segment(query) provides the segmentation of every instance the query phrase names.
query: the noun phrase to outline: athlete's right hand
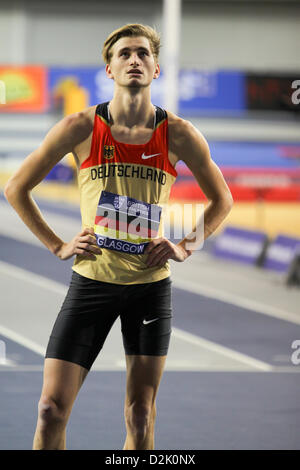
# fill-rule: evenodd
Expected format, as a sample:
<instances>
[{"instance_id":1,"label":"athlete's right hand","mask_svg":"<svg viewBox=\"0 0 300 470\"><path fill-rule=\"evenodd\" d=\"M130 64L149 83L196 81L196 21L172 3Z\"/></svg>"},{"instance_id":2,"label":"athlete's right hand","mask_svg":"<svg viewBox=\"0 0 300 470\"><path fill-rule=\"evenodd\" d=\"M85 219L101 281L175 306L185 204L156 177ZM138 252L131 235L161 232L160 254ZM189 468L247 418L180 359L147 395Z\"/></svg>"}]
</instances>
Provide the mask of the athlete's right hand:
<instances>
[{"instance_id":1,"label":"athlete's right hand","mask_svg":"<svg viewBox=\"0 0 300 470\"><path fill-rule=\"evenodd\" d=\"M88 259L96 260L96 254L102 254L102 251L97 244L93 228L86 228L81 232L76 235L71 241L67 243L63 243L55 253L61 260L66 260L70 258L74 255L80 255Z\"/></svg>"}]
</instances>

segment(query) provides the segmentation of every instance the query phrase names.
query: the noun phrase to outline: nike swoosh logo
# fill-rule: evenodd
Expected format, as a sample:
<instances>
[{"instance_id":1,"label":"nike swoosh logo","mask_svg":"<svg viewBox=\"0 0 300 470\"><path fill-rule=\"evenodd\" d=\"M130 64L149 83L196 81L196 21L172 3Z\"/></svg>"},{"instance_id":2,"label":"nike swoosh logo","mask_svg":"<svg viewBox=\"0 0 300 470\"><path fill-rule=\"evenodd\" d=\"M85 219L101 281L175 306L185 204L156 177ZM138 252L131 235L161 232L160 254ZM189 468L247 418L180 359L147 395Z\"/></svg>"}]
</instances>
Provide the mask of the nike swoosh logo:
<instances>
[{"instance_id":1,"label":"nike swoosh logo","mask_svg":"<svg viewBox=\"0 0 300 470\"><path fill-rule=\"evenodd\" d=\"M156 319L148 320L148 321L144 319L143 322L144 325L146 325L155 321L159 319L160 318L154 318Z\"/></svg>"},{"instance_id":2,"label":"nike swoosh logo","mask_svg":"<svg viewBox=\"0 0 300 470\"><path fill-rule=\"evenodd\" d=\"M146 159L154 157L160 155L161 153L154 154L150 155L145 155L143 152L142 157L142 159Z\"/></svg>"}]
</instances>

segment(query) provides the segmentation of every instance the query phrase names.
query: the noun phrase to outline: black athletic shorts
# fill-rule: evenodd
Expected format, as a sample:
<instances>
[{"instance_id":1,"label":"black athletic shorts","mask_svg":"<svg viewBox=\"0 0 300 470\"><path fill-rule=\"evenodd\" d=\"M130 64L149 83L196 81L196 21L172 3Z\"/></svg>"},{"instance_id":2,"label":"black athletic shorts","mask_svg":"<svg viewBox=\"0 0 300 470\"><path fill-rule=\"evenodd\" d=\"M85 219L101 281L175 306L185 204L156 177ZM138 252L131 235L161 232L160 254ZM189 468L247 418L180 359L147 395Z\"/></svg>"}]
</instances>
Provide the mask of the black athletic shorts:
<instances>
[{"instance_id":1,"label":"black athletic shorts","mask_svg":"<svg viewBox=\"0 0 300 470\"><path fill-rule=\"evenodd\" d=\"M126 355L149 355L162 356L167 354L171 332L172 305L171 298L171 277L156 282L130 285L113 284L89 279L73 272L68 292L54 325L47 348L45 357L61 359L79 364L89 370L103 346L109 332L116 319L120 314L122 337Z\"/></svg>"}]
</instances>

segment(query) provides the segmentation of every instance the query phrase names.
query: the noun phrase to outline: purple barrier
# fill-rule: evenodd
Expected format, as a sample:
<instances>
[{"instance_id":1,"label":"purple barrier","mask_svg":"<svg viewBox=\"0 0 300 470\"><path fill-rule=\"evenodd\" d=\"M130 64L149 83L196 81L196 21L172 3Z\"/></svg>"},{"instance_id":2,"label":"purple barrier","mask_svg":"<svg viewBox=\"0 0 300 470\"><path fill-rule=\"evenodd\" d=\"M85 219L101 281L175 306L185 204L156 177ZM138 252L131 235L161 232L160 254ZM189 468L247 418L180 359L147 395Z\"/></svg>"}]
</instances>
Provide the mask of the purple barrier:
<instances>
[{"instance_id":1,"label":"purple barrier","mask_svg":"<svg viewBox=\"0 0 300 470\"><path fill-rule=\"evenodd\" d=\"M262 232L249 230L229 226L225 228L222 234L217 237L212 254L215 256L237 261L248 264L257 265L265 250L268 239L266 234Z\"/></svg>"},{"instance_id":2,"label":"purple barrier","mask_svg":"<svg viewBox=\"0 0 300 470\"><path fill-rule=\"evenodd\" d=\"M282 235L278 235L274 240L269 246L267 250L265 260L263 264L264 268L281 272L287 272L293 261L298 254L300 254L300 238L294 238Z\"/></svg>"}]
</instances>

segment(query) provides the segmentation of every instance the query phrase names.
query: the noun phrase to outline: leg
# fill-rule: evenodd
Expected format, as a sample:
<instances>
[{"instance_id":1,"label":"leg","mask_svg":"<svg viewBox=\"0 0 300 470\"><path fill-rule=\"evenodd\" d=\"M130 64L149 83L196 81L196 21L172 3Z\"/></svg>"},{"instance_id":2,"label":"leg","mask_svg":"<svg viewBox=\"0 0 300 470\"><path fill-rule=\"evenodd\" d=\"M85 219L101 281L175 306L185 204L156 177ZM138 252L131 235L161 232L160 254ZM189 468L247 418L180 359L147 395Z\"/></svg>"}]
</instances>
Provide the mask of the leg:
<instances>
[{"instance_id":1,"label":"leg","mask_svg":"<svg viewBox=\"0 0 300 470\"><path fill-rule=\"evenodd\" d=\"M127 432L126 440L123 449L126 450L147 450L154 449L154 430L156 414L156 409L155 400L165 364L166 356L127 355L126 354L127 377L124 413Z\"/></svg>"},{"instance_id":2,"label":"leg","mask_svg":"<svg viewBox=\"0 0 300 470\"><path fill-rule=\"evenodd\" d=\"M40 400L37 426L33 445L33 449L65 449L65 429L75 400L79 390L85 378L100 350L116 317L118 294L114 285L91 280L73 272L69 290L53 327L47 347L44 371L44 382Z\"/></svg>"},{"instance_id":3,"label":"leg","mask_svg":"<svg viewBox=\"0 0 300 470\"><path fill-rule=\"evenodd\" d=\"M154 431L156 412L155 400L164 368L170 340L172 311L171 298L171 280L167 278L156 282L129 287L128 300L124 303L123 310L120 317L122 330L123 342L126 356L127 376L126 394L124 411L127 434L123 450L133 450L154 449Z\"/></svg>"},{"instance_id":4,"label":"leg","mask_svg":"<svg viewBox=\"0 0 300 470\"><path fill-rule=\"evenodd\" d=\"M36 430L33 445L33 450L48 450L53 449L60 450L64 450L66 445L65 440L65 433L67 422L71 412L72 407L78 392L88 372L85 368L74 363L58 359L46 358L44 369L44 382L38 408L38 417Z\"/></svg>"}]
</instances>

